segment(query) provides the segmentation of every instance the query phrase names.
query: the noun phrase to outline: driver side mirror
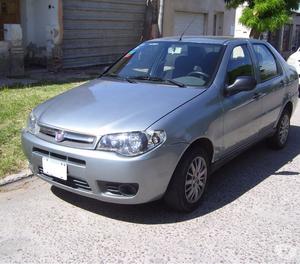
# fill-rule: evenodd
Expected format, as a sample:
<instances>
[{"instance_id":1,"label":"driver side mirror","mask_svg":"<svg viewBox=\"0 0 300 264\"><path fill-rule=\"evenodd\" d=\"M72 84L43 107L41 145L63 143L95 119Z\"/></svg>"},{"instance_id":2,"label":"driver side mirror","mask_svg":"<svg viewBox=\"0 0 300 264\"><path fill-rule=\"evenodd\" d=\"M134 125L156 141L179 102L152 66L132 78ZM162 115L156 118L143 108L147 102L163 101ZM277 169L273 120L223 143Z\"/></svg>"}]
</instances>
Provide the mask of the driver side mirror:
<instances>
[{"instance_id":1,"label":"driver side mirror","mask_svg":"<svg viewBox=\"0 0 300 264\"><path fill-rule=\"evenodd\" d=\"M241 76L237 77L233 84L230 85L225 88L225 94L227 95L231 95L244 91L250 91L254 89L256 87L257 83L256 79L254 77L250 76Z\"/></svg>"}]
</instances>

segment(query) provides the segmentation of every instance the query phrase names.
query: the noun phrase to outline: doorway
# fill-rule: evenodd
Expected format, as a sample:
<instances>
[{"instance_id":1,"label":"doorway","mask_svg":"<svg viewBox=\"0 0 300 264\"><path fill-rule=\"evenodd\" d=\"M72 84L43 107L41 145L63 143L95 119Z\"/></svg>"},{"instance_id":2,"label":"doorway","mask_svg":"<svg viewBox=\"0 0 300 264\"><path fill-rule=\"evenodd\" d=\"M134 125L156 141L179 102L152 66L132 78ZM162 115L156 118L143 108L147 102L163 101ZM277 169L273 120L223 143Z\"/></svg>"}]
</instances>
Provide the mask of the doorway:
<instances>
[{"instance_id":1,"label":"doorway","mask_svg":"<svg viewBox=\"0 0 300 264\"><path fill-rule=\"evenodd\" d=\"M214 15L214 22L213 35L218 36L222 36L223 34L224 15L224 12L219 12Z\"/></svg>"}]
</instances>

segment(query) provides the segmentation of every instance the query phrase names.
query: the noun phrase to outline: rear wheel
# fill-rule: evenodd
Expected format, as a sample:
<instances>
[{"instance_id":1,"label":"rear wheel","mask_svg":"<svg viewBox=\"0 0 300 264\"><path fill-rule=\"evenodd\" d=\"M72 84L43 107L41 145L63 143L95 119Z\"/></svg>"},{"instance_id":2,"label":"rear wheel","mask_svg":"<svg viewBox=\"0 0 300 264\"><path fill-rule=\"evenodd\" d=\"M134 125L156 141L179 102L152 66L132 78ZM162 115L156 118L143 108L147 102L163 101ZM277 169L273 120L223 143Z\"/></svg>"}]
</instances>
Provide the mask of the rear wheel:
<instances>
[{"instance_id":1,"label":"rear wheel","mask_svg":"<svg viewBox=\"0 0 300 264\"><path fill-rule=\"evenodd\" d=\"M282 149L286 144L288 139L290 124L290 114L286 109L282 114L277 125L276 131L274 135L270 138L268 139L268 143L271 148L276 149Z\"/></svg>"},{"instance_id":2,"label":"rear wheel","mask_svg":"<svg viewBox=\"0 0 300 264\"><path fill-rule=\"evenodd\" d=\"M206 189L208 180L209 172L209 157L204 149L193 149L186 153L178 165L175 171L166 193L164 199L167 205L174 209L178 211L183 211L188 212L192 211L198 207L201 201Z\"/></svg>"}]
</instances>

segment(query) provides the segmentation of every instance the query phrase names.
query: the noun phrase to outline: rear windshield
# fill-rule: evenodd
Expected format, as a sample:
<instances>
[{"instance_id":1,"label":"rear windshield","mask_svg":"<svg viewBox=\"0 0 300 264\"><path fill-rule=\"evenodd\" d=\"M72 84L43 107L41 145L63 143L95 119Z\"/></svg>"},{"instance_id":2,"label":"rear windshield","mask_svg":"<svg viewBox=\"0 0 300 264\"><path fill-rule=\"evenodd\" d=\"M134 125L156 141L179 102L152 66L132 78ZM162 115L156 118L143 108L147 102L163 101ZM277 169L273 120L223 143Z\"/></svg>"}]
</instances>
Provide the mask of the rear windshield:
<instances>
[{"instance_id":1,"label":"rear windshield","mask_svg":"<svg viewBox=\"0 0 300 264\"><path fill-rule=\"evenodd\" d=\"M112 75L117 75L124 78L133 78L146 79L146 77L151 77L163 80L173 80L181 83L187 86L207 86L213 79L222 55L223 46L219 44L191 43L180 42L145 42L129 52L122 58L106 73Z\"/></svg>"}]
</instances>

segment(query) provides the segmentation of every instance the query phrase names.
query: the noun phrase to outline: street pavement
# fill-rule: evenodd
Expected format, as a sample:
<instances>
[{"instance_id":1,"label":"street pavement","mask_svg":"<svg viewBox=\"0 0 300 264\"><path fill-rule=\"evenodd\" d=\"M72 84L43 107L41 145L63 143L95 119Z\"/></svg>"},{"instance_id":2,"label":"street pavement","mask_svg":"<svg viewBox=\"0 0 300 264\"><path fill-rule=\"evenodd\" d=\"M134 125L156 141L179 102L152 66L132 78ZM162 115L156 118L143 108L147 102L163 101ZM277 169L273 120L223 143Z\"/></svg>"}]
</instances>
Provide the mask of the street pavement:
<instances>
[{"instance_id":1,"label":"street pavement","mask_svg":"<svg viewBox=\"0 0 300 264\"><path fill-rule=\"evenodd\" d=\"M288 146L284 150L274 151L267 148L264 142L258 144L219 170L212 179L205 199L198 210L190 214L180 214L169 210L160 202L135 206L113 205L78 196L53 187L35 177L17 185L1 190L0 195L0 263L208 263L300 263L300 105L293 118Z\"/></svg>"}]
</instances>

